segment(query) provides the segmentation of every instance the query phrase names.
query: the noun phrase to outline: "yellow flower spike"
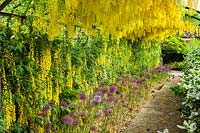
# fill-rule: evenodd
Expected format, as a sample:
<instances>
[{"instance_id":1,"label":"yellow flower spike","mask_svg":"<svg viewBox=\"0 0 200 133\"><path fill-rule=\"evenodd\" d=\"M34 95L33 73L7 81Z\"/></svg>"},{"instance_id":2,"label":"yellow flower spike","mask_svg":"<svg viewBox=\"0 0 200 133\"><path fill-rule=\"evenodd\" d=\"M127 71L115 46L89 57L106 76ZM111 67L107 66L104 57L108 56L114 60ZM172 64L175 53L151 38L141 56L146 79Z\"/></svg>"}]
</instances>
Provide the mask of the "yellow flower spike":
<instances>
[{"instance_id":1,"label":"yellow flower spike","mask_svg":"<svg viewBox=\"0 0 200 133\"><path fill-rule=\"evenodd\" d=\"M168 29L172 31L176 28L177 29L181 29L182 22L181 19L182 18L184 9L180 6L182 6L178 0L158 0L160 1L150 0L146 1L144 5L140 0L129 0L113 1L109 0L107 1L103 0L99 1L91 0L80 0L82 1L74 0L67 0L63 1L55 0L48 0L47 6L49 14L48 15L48 20L47 29L50 41L57 37L62 36L63 25L67 25L68 34L70 38L74 38L74 25L78 25L82 27L89 35L93 35L92 25L96 25L100 30L101 35L105 38L111 33L119 42L119 38L125 36L132 40L145 36L147 30L152 33L156 33L158 28L162 27L163 32ZM195 8L198 4L198 0L192 1L193 0L188 0L188 5ZM152 40L159 38L159 32L156 36L152 36L145 39ZM40 14L43 13L36 10L34 13L38 16L45 16ZM171 20L175 21L172 24ZM43 2L41 0L38 4ZM34 21L39 21L40 19L36 20Z\"/></svg>"}]
</instances>

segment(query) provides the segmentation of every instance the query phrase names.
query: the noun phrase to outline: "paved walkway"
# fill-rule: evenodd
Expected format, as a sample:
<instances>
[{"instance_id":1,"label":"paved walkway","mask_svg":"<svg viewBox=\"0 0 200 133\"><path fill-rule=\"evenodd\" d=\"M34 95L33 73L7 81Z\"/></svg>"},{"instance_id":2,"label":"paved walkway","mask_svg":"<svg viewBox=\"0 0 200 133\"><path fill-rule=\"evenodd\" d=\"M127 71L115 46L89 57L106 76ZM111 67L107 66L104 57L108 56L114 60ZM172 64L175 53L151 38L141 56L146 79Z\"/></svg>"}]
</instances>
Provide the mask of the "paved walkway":
<instances>
[{"instance_id":1,"label":"paved walkway","mask_svg":"<svg viewBox=\"0 0 200 133\"><path fill-rule=\"evenodd\" d=\"M185 133L184 130L178 129L177 126L182 124L182 121L180 117L180 113L178 110L180 109L181 105L181 98L174 95L169 88L175 85L179 82L179 77L181 74L181 72L175 71L171 71L172 77L172 79L160 85L163 88L155 89L153 92L153 94L143 106L140 111L132 121L130 125L124 133L157 133L157 131L162 131L166 128L168 129L170 133Z\"/></svg>"}]
</instances>

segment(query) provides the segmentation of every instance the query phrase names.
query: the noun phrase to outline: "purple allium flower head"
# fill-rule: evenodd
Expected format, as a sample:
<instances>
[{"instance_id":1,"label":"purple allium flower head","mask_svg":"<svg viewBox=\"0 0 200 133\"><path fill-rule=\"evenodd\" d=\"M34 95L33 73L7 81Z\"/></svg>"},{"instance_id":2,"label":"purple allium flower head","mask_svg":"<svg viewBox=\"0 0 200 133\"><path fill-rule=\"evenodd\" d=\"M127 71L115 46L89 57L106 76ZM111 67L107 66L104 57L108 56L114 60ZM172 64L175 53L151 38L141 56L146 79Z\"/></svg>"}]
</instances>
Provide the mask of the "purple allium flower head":
<instances>
[{"instance_id":1,"label":"purple allium flower head","mask_svg":"<svg viewBox=\"0 0 200 133\"><path fill-rule=\"evenodd\" d=\"M116 87L113 85L111 86L110 87L110 93L114 93L116 91Z\"/></svg>"},{"instance_id":2,"label":"purple allium flower head","mask_svg":"<svg viewBox=\"0 0 200 133\"><path fill-rule=\"evenodd\" d=\"M70 116L65 116L63 119L63 123L66 124L70 125L73 124L73 118Z\"/></svg>"},{"instance_id":3,"label":"purple allium flower head","mask_svg":"<svg viewBox=\"0 0 200 133\"><path fill-rule=\"evenodd\" d=\"M66 102L60 102L60 106L64 108L68 108L66 107L68 106Z\"/></svg>"},{"instance_id":4,"label":"purple allium flower head","mask_svg":"<svg viewBox=\"0 0 200 133\"><path fill-rule=\"evenodd\" d=\"M51 106L48 104L43 107L43 111L47 111L51 109Z\"/></svg>"},{"instance_id":5,"label":"purple allium flower head","mask_svg":"<svg viewBox=\"0 0 200 133\"><path fill-rule=\"evenodd\" d=\"M102 101L102 97L98 95L96 95L95 97L94 95L93 101L96 103L100 103Z\"/></svg>"},{"instance_id":6,"label":"purple allium flower head","mask_svg":"<svg viewBox=\"0 0 200 133\"><path fill-rule=\"evenodd\" d=\"M87 99L86 95L84 94L86 93L81 93L79 94L80 100L84 100L83 101Z\"/></svg>"}]
</instances>

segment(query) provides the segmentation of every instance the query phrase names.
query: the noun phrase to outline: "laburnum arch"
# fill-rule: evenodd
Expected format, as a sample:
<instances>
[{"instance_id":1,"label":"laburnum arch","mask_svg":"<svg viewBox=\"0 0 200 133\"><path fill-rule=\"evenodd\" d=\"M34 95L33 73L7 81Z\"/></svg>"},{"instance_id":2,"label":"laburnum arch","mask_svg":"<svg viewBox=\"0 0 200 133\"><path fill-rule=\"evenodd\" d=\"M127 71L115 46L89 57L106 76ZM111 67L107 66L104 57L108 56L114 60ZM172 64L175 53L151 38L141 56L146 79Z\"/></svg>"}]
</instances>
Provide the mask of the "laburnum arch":
<instances>
[{"instance_id":1,"label":"laburnum arch","mask_svg":"<svg viewBox=\"0 0 200 133\"><path fill-rule=\"evenodd\" d=\"M29 15L33 16L33 21L32 26L36 28L46 32L48 35L50 40L52 40L56 37L62 37L64 30L67 30L69 37L73 37L75 33L75 27L79 27L85 31L89 35L94 35L97 29L100 30L102 36L106 37L110 34L117 39L124 37L134 40L141 39L146 41L151 40L155 40L162 39L167 36L184 30L192 27L188 23L186 26L182 19L184 15L184 10L183 6L185 1L175 0L148 0L144 1L138 0L75 0L27 0L19 1L19 5L16 5L15 9L19 6L24 6L24 13L18 14L11 12L4 12L3 10L11 3L15 1L11 0L4 0L0 6L0 16L6 16L19 17L25 19ZM191 7L197 9L198 7L198 0L188 0L187 3L188 7ZM28 4L21 4L26 3Z\"/></svg>"},{"instance_id":2,"label":"laburnum arch","mask_svg":"<svg viewBox=\"0 0 200 133\"><path fill-rule=\"evenodd\" d=\"M111 35L114 39L118 39L125 37L133 41L140 40L144 41L144 44L149 45L149 43L145 43L150 40L158 40L175 33L189 28L193 28L188 22L187 26L181 19L185 15L182 3L178 0L99 0L0 0L0 21L2 25L6 25L8 20L11 18L15 19L15 22L10 24L13 32L19 32L19 28L23 21L22 20L30 21L29 26L34 30L39 30L47 33L50 41L54 40L55 37L63 37L63 32L68 31L68 38L74 38L77 29L82 29L87 34L92 36L96 34L96 31L100 32L101 36L105 38ZM39 98L43 98L53 100L57 103L59 103L59 95L61 92L61 88L58 84L65 81L57 79L54 81L56 89L54 91L53 86L52 76L47 76L50 72L53 61L51 57L53 53L51 47L45 49L38 57L34 57L34 54L38 54L40 52L34 50L33 46L34 46L33 42L28 42L30 49L27 58L34 61L40 65L41 72L38 78L41 82L46 82L48 87L39 90L44 94L49 94L38 96L33 100L37 101ZM12 97L11 88L4 88L4 106L6 114L4 117L7 121L7 128L9 129L16 118L14 109L17 108L12 101ZM66 62L69 62L66 66L68 70L67 81L66 86L72 89L73 79L73 74L77 69L79 74L83 71L83 68L78 69L73 68L71 64L71 57L70 53L66 53ZM24 113L25 109L23 105L19 105L20 112L19 121L21 125L27 125L27 119L30 114L37 114L39 110L34 110L31 106L27 106L28 113ZM60 50L54 49L54 63L56 67L55 70L57 71L60 64L59 54ZM32 90L36 90L35 78L31 72L28 76L31 81ZM104 54L97 59L97 64L106 64L106 57ZM188 3L188 7L192 7L197 4L191 0ZM3 74L2 79L6 79L7 75L6 75L4 67L2 67ZM7 50L3 56L7 55L10 59L13 56ZM114 45L113 47L115 52L120 58L123 53L119 54ZM131 49L126 56L126 61L131 55ZM106 45L102 52L107 53ZM17 84L17 90L21 90L20 85ZM6 64L11 64L10 60L6 60ZM84 75L81 81L85 82ZM3 82L7 84L7 80L2 80ZM78 75L77 78L81 78L82 75ZM21 96L23 96L20 92L16 92ZM18 76L15 72L13 75L17 77ZM37 85L42 88L42 84ZM146 54L142 53L143 57ZM38 92L33 94L40 94ZM50 94L53 93L54 97ZM124 68L123 71L127 71ZM13 63L12 65L17 65Z\"/></svg>"}]
</instances>

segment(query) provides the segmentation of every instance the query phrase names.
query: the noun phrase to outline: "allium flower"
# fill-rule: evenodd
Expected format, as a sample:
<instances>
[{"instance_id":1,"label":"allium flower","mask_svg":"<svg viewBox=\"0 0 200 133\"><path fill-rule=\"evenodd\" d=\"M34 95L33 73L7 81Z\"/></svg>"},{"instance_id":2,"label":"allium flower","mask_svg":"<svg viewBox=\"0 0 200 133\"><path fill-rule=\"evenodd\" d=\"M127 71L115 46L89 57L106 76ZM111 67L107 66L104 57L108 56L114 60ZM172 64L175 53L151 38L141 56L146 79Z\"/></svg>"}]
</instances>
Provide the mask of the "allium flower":
<instances>
[{"instance_id":1,"label":"allium flower","mask_svg":"<svg viewBox=\"0 0 200 133\"><path fill-rule=\"evenodd\" d=\"M65 116L63 119L63 123L66 124L70 125L73 124L73 118L69 116Z\"/></svg>"},{"instance_id":2,"label":"allium flower","mask_svg":"<svg viewBox=\"0 0 200 133\"><path fill-rule=\"evenodd\" d=\"M97 95L98 96L94 96L93 101L96 103L100 103L102 101L102 97Z\"/></svg>"},{"instance_id":3,"label":"allium flower","mask_svg":"<svg viewBox=\"0 0 200 133\"><path fill-rule=\"evenodd\" d=\"M110 93L114 93L116 90L115 86L113 85L111 86L110 87Z\"/></svg>"},{"instance_id":4,"label":"allium flower","mask_svg":"<svg viewBox=\"0 0 200 133\"><path fill-rule=\"evenodd\" d=\"M84 101L84 99L85 101L87 97L86 97L85 93L80 93L79 95L80 99Z\"/></svg>"},{"instance_id":5,"label":"allium flower","mask_svg":"<svg viewBox=\"0 0 200 133\"><path fill-rule=\"evenodd\" d=\"M47 111L51 109L51 106L48 104L43 107L43 111Z\"/></svg>"},{"instance_id":6,"label":"allium flower","mask_svg":"<svg viewBox=\"0 0 200 133\"><path fill-rule=\"evenodd\" d=\"M106 90L105 87L101 89L102 94L107 94L108 92L107 88Z\"/></svg>"},{"instance_id":7,"label":"allium flower","mask_svg":"<svg viewBox=\"0 0 200 133\"><path fill-rule=\"evenodd\" d=\"M68 108L66 107L68 106L66 102L60 102L60 106L64 108Z\"/></svg>"}]
</instances>

